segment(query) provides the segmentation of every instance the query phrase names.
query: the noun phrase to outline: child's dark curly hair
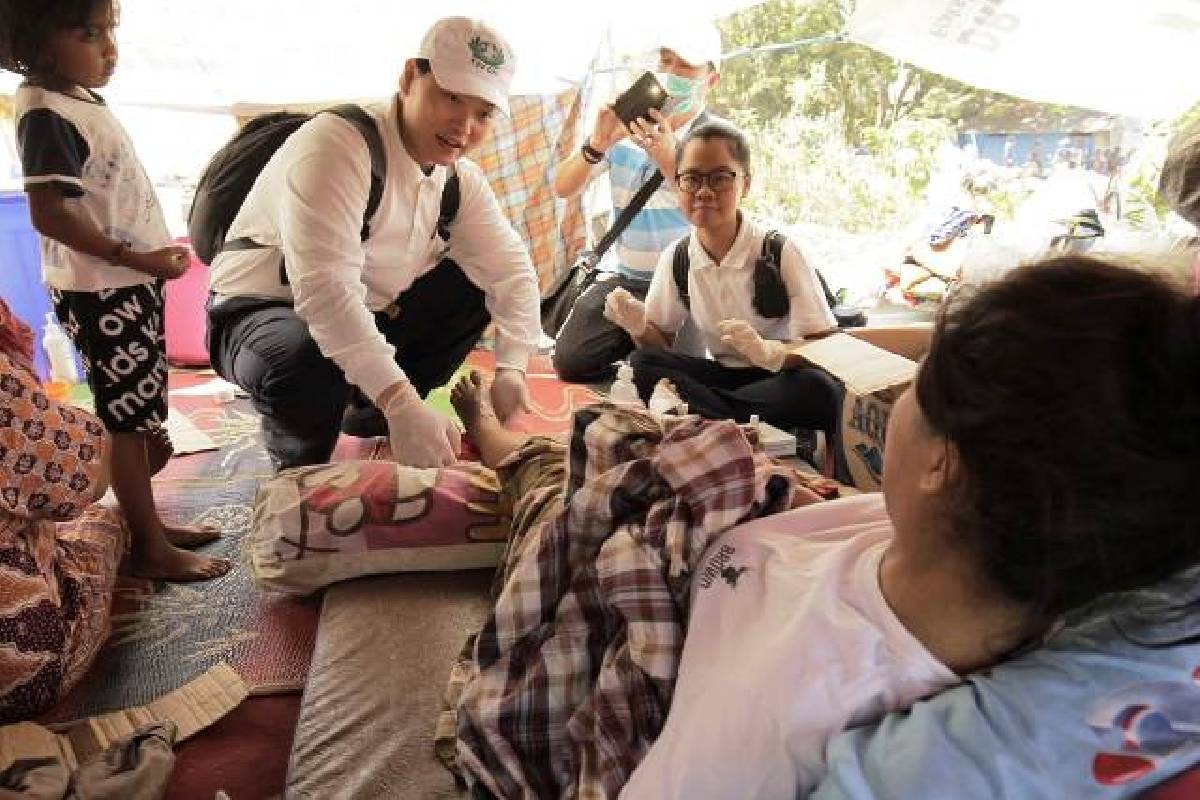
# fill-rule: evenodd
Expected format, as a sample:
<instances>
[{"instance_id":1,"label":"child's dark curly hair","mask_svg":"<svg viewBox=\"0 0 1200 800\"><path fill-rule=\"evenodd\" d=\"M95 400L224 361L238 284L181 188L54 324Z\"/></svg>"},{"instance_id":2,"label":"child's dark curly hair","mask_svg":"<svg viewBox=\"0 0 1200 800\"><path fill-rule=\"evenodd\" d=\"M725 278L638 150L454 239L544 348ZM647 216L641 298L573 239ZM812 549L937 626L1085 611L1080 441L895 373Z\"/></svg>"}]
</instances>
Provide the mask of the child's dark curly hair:
<instances>
[{"instance_id":1,"label":"child's dark curly hair","mask_svg":"<svg viewBox=\"0 0 1200 800\"><path fill-rule=\"evenodd\" d=\"M50 35L59 29L84 27L98 10L109 10L115 17L119 11L118 0L0 0L0 68L26 76L35 75L47 69L46 52Z\"/></svg>"}]
</instances>

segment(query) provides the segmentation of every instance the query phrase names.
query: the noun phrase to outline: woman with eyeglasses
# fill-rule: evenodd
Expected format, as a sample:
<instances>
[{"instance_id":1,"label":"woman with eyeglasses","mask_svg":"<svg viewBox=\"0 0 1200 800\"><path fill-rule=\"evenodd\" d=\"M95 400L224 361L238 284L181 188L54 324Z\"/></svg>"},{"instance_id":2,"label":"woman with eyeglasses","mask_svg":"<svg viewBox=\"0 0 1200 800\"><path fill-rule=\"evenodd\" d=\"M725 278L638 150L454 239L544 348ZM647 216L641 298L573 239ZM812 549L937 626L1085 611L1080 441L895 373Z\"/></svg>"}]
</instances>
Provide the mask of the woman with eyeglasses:
<instances>
[{"instance_id":1,"label":"woman with eyeglasses","mask_svg":"<svg viewBox=\"0 0 1200 800\"><path fill-rule=\"evenodd\" d=\"M794 242L783 240L781 251L767 240L769 231L738 209L751 184L750 150L744 133L725 121L712 121L693 128L679 146L675 181L682 210L692 225L692 233L662 253L644 304L620 289L609 295L604 314L628 332L638 346L630 359L638 392L645 401L662 378L669 379L692 411L708 418L747 421L752 414L780 428L835 432L838 391L831 377L790 352L799 341L824 334L837 327L816 275ZM699 358L668 352L667 347L690 316L699 331L712 358Z\"/></svg>"}]
</instances>

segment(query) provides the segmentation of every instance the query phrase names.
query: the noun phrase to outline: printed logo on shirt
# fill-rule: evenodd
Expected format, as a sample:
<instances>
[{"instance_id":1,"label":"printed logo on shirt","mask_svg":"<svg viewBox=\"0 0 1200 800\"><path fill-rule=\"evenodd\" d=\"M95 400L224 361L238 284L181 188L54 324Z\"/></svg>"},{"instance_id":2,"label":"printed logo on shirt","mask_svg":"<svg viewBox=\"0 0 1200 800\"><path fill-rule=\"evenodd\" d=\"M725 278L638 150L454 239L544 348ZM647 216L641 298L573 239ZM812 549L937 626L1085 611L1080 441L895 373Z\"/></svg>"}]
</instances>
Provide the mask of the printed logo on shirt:
<instances>
[{"instance_id":1,"label":"printed logo on shirt","mask_svg":"<svg viewBox=\"0 0 1200 800\"><path fill-rule=\"evenodd\" d=\"M742 574L748 570L748 567L743 566L741 567L727 566L721 571L721 576L731 588L736 588L737 582Z\"/></svg>"},{"instance_id":2,"label":"printed logo on shirt","mask_svg":"<svg viewBox=\"0 0 1200 800\"><path fill-rule=\"evenodd\" d=\"M700 588L705 589L711 588L717 579L722 579L732 588L736 589L738 581L743 573L747 572L749 568L744 566L737 567L731 563L737 549L727 544L722 544L710 559L700 577Z\"/></svg>"}]
</instances>

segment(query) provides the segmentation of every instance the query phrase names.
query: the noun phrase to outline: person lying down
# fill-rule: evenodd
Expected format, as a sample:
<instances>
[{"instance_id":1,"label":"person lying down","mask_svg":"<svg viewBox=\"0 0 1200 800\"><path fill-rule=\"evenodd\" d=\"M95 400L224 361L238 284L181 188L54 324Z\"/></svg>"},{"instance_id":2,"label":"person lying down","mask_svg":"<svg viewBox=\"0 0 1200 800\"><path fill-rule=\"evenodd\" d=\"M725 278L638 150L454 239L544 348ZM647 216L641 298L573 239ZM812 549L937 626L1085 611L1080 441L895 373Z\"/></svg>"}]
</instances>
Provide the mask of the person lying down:
<instances>
[{"instance_id":1,"label":"person lying down","mask_svg":"<svg viewBox=\"0 0 1200 800\"><path fill-rule=\"evenodd\" d=\"M914 384L897 400L887 430L883 491L795 508L760 503L725 529L687 528L708 538L683 575L652 555L656 506L621 521L631 531L640 575L660 569L676 606L668 610L687 637L647 648L636 623L638 585L606 570L612 551L599 550L596 587L579 627L553 629L564 604L536 606L528 628L509 625L523 613L518 598L556 532L572 534L572 506L593 501L584 480L561 512L562 475L574 470L578 437L556 455L562 472L539 489L558 503L506 558L495 613L480 635L458 709L458 761L479 796L670 798L792 798L809 793L824 775L824 744L846 726L869 723L1043 642L1068 612L1120 608L1119 593L1155 584L1200 562L1200 515L1195 513L1192 488L1200 469L1200 302L1158 277L1097 258L1067 255L1024 267L944 309ZM454 403L485 458L510 474L525 445L488 415L476 377L455 387ZM599 654L565 684L574 700L561 709L552 676L573 635L576 647ZM569 583L579 578L550 570L539 575ZM549 702L548 724L535 719Z\"/></svg>"}]
</instances>

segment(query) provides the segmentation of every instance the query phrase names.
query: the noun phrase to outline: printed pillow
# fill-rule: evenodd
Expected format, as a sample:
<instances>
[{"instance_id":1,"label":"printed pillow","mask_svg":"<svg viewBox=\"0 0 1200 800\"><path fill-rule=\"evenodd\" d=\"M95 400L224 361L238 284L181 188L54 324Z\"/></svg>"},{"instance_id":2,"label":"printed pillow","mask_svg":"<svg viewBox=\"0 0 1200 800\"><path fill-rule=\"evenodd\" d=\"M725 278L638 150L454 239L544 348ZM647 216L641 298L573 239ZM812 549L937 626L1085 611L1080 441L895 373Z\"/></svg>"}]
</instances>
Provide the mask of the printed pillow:
<instances>
[{"instance_id":1,"label":"printed pillow","mask_svg":"<svg viewBox=\"0 0 1200 800\"><path fill-rule=\"evenodd\" d=\"M401 466L391 461L347 461L290 469L261 484L256 497L249 546L254 579L261 586L302 595L337 581L368 575L410 571L438 571L493 567L500 562L511 525L511 513L501 513L495 473L479 465L462 464L440 469L424 469Z\"/></svg>"}]
</instances>

